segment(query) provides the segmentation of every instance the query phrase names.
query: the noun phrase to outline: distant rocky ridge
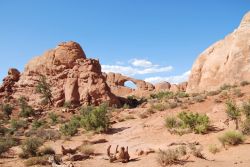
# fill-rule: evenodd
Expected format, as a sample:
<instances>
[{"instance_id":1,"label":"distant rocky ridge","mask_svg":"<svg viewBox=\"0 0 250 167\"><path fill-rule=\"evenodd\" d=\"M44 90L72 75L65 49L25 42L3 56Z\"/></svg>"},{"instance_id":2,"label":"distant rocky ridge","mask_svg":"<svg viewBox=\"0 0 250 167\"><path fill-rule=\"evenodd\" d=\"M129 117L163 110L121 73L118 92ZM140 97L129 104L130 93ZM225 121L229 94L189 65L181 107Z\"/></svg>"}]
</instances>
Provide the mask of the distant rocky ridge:
<instances>
[{"instance_id":1,"label":"distant rocky ridge","mask_svg":"<svg viewBox=\"0 0 250 167\"><path fill-rule=\"evenodd\" d=\"M225 37L225 39L219 41L214 44L204 51L198 58L195 62L192 68L191 74L188 81L187 92L200 92L205 90L208 91L215 90L224 84L238 84L242 81L246 80L250 80L250 11L244 17L241 22L238 28L232 33Z\"/></svg>"}]
</instances>

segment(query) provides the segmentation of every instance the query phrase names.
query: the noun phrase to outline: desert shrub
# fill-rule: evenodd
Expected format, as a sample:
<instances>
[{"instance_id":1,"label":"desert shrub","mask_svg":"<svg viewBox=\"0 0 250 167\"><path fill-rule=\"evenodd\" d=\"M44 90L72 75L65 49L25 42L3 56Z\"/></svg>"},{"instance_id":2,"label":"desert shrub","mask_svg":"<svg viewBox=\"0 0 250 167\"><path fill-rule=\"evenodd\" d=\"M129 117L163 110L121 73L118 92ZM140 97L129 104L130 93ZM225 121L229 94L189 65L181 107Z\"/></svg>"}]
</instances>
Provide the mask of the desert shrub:
<instances>
[{"instance_id":1,"label":"desert shrub","mask_svg":"<svg viewBox=\"0 0 250 167\"><path fill-rule=\"evenodd\" d=\"M45 147L41 147L43 148L39 149L38 153L40 156L47 155L55 155L55 150L51 147L47 146Z\"/></svg>"},{"instance_id":2,"label":"desert shrub","mask_svg":"<svg viewBox=\"0 0 250 167\"><path fill-rule=\"evenodd\" d=\"M130 107L126 102L123 106L123 109L130 109Z\"/></svg>"},{"instance_id":3,"label":"desert shrub","mask_svg":"<svg viewBox=\"0 0 250 167\"><path fill-rule=\"evenodd\" d=\"M125 99L125 103L123 107L124 109L135 108L141 104L147 101L147 99L143 98L139 98L133 95L134 96L128 96L126 100Z\"/></svg>"},{"instance_id":4,"label":"desert shrub","mask_svg":"<svg viewBox=\"0 0 250 167\"><path fill-rule=\"evenodd\" d=\"M199 102L200 103L205 101L206 97L207 96L202 95L198 95L198 96L193 97L193 99L195 102Z\"/></svg>"},{"instance_id":5,"label":"desert shrub","mask_svg":"<svg viewBox=\"0 0 250 167\"><path fill-rule=\"evenodd\" d=\"M177 150L175 149L169 149L167 150L159 150L157 158L157 162L158 162L160 166L164 167L166 166L176 164L174 163L178 162L178 160L180 156Z\"/></svg>"},{"instance_id":6,"label":"desert shrub","mask_svg":"<svg viewBox=\"0 0 250 167\"><path fill-rule=\"evenodd\" d=\"M221 136L218 138L221 143L223 146L228 145L237 145L243 143L244 143L245 139L245 137L241 132L235 131L230 131L226 132Z\"/></svg>"},{"instance_id":7,"label":"desert shrub","mask_svg":"<svg viewBox=\"0 0 250 167\"><path fill-rule=\"evenodd\" d=\"M166 104L160 103L155 103L157 104L153 104L151 107L156 110L161 111L163 111L169 108L168 107Z\"/></svg>"},{"instance_id":8,"label":"desert shrub","mask_svg":"<svg viewBox=\"0 0 250 167\"><path fill-rule=\"evenodd\" d=\"M215 91L211 91L207 93L207 96L213 96L217 95L221 93L221 90L217 90Z\"/></svg>"},{"instance_id":9,"label":"desert shrub","mask_svg":"<svg viewBox=\"0 0 250 167\"><path fill-rule=\"evenodd\" d=\"M80 115L84 116L89 113L93 110L94 110L95 107L93 106L82 106L80 110Z\"/></svg>"},{"instance_id":10,"label":"desert shrub","mask_svg":"<svg viewBox=\"0 0 250 167\"><path fill-rule=\"evenodd\" d=\"M78 131L78 127L75 125L69 122L70 123L67 123L63 124L60 128L60 132L65 136L71 136L75 135Z\"/></svg>"},{"instance_id":11,"label":"desert shrub","mask_svg":"<svg viewBox=\"0 0 250 167\"><path fill-rule=\"evenodd\" d=\"M5 127L0 123L0 136L4 136L8 134L7 133L11 132L9 131L11 130Z\"/></svg>"},{"instance_id":12,"label":"desert shrub","mask_svg":"<svg viewBox=\"0 0 250 167\"><path fill-rule=\"evenodd\" d=\"M28 125L27 121L21 119L19 120L13 119L10 121L11 129L15 131L21 128L22 128L26 129L28 126Z\"/></svg>"},{"instance_id":13,"label":"desert shrub","mask_svg":"<svg viewBox=\"0 0 250 167\"><path fill-rule=\"evenodd\" d=\"M185 92L177 92L175 95L175 97L182 98L184 98L189 97L189 94Z\"/></svg>"},{"instance_id":14,"label":"desert shrub","mask_svg":"<svg viewBox=\"0 0 250 167\"><path fill-rule=\"evenodd\" d=\"M9 137L5 136L7 137L1 137L0 140L0 155L5 152L6 152L12 147L17 145L18 144L18 140L14 138Z\"/></svg>"},{"instance_id":15,"label":"desert shrub","mask_svg":"<svg viewBox=\"0 0 250 167\"><path fill-rule=\"evenodd\" d=\"M250 135L250 119L248 118L245 120L244 121L241 126L241 132L245 135Z\"/></svg>"},{"instance_id":16,"label":"desert shrub","mask_svg":"<svg viewBox=\"0 0 250 167\"><path fill-rule=\"evenodd\" d=\"M225 84L223 84L220 88L221 91L226 90L230 90L232 88L237 87L235 85Z\"/></svg>"},{"instance_id":17,"label":"desert shrub","mask_svg":"<svg viewBox=\"0 0 250 167\"><path fill-rule=\"evenodd\" d=\"M148 117L147 112L142 112L144 113L140 113L139 116L141 119L149 118Z\"/></svg>"},{"instance_id":18,"label":"desert shrub","mask_svg":"<svg viewBox=\"0 0 250 167\"><path fill-rule=\"evenodd\" d=\"M154 109L151 107L149 107L146 112L149 114L151 114L155 113Z\"/></svg>"},{"instance_id":19,"label":"desert shrub","mask_svg":"<svg viewBox=\"0 0 250 167\"><path fill-rule=\"evenodd\" d=\"M234 89L233 92L234 95L238 97L240 97L244 96L244 92L243 94L240 89Z\"/></svg>"},{"instance_id":20,"label":"desert shrub","mask_svg":"<svg viewBox=\"0 0 250 167\"><path fill-rule=\"evenodd\" d=\"M190 112L189 113L185 112L182 112L178 114L178 118L182 121L182 126L186 128L189 128L195 132L195 133L202 134L207 132L209 127L210 121L209 122L209 117L207 115L203 114L194 113Z\"/></svg>"},{"instance_id":21,"label":"desert shrub","mask_svg":"<svg viewBox=\"0 0 250 167\"><path fill-rule=\"evenodd\" d=\"M198 149L196 145L192 143L193 144L189 144L189 147L191 151L190 153L194 156L198 158L200 158L204 159L204 155L202 153L202 147L198 147Z\"/></svg>"},{"instance_id":22,"label":"desert shrub","mask_svg":"<svg viewBox=\"0 0 250 167\"><path fill-rule=\"evenodd\" d=\"M250 119L250 101L248 102L244 102L242 106L242 111L246 118L249 119Z\"/></svg>"},{"instance_id":23,"label":"desert shrub","mask_svg":"<svg viewBox=\"0 0 250 167\"><path fill-rule=\"evenodd\" d=\"M49 114L49 118L51 122L52 125L54 125L59 122L58 115L52 112L50 113Z\"/></svg>"},{"instance_id":24,"label":"desert shrub","mask_svg":"<svg viewBox=\"0 0 250 167\"><path fill-rule=\"evenodd\" d=\"M178 103L174 102L169 103L168 105L170 109L174 109L174 108L178 107Z\"/></svg>"},{"instance_id":25,"label":"desert shrub","mask_svg":"<svg viewBox=\"0 0 250 167\"><path fill-rule=\"evenodd\" d=\"M87 155L93 155L95 151L94 150L94 149L91 145L87 144L83 144L79 147L79 151L84 154Z\"/></svg>"},{"instance_id":26,"label":"desert shrub","mask_svg":"<svg viewBox=\"0 0 250 167\"><path fill-rule=\"evenodd\" d=\"M250 82L246 81L242 81L240 84L241 86L245 86L250 84Z\"/></svg>"},{"instance_id":27,"label":"desert shrub","mask_svg":"<svg viewBox=\"0 0 250 167\"><path fill-rule=\"evenodd\" d=\"M222 103L222 100L221 100L217 98L215 98L214 101L216 103Z\"/></svg>"},{"instance_id":28,"label":"desert shrub","mask_svg":"<svg viewBox=\"0 0 250 167\"><path fill-rule=\"evenodd\" d=\"M45 126L47 122L44 120L34 120L32 124L32 128L37 129L41 127L44 127Z\"/></svg>"},{"instance_id":29,"label":"desert shrub","mask_svg":"<svg viewBox=\"0 0 250 167\"><path fill-rule=\"evenodd\" d=\"M158 100L162 99L167 98L165 99L170 99L174 98L174 93L170 91L163 91L153 94L151 94L150 97L154 99L160 99Z\"/></svg>"},{"instance_id":30,"label":"desert shrub","mask_svg":"<svg viewBox=\"0 0 250 167\"><path fill-rule=\"evenodd\" d=\"M21 147L23 152L24 153L28 155L29 157L32 156L36 156L38 151L38 149L43 143L44 142L40 139L35 137L31 137L33 138L29 138L25 139L25 140L22 145Z\"/></svg>"},{"instance_id":31,"label":"desert shrub","mask_svg":"<svg viewBox=\"0 0 250 167\"><path fill-rule=\"evenodd\" d=\"M24 136L29 137L34 136L43 140L43 141L52 140L54 141L60 139L61 137L60 132L58 130L48 129L32 129L24 134L26 135Z\"/></svg>"},{"instance_id":32,"label":"desert shrub","mask_svg":"<svg viewBox=\"0 0 250 167\"><path fill-rule=\"evenodd\" d=\"M47 84L46 78L45 76L41 76L39 80L37 85L36 86L36 92L41 94L42 104L46 104L45 105L49 103L52 105L53 103L52 99L52 95L51 86L50 86L48 82Z\"/></svg>"},{"instance_id":33,"label":"desert shrub","mask_svg":"<svg viewBox=\"0 0 250 167\"><path fill-rule=\"evenodd\" d=\"M71 108L72 107L72 103L69 101L65 101L63 105L63 107L67 108Z\"/></svg>"},{"instance_id":34,"label":"desert shrub","mask_svg":"<svg viewBox=\"0 0 250 167\"><path fill-rule=\"evenodd\" d=\"M29 117L34 115L34 111L31 106L29 106L25 97L21 97L17 100L19 100L19 105L21 110L19 114L19 116L24 117Z\"/></svg>"},{"instance_id":35,"label":"desert shrub","mask_svg":"<svg viewBox=\"0 0 250 167\"><path fill-rule=\"evenodd\" d=\"M241 115L241 111L237 105L232 100L228 100L226 103L226 111L228 118L234 121L236 126L236 129L240 128L239 127L239 122Z\"/></svg>"},{"instance_id":36,"label":"desert shrub","mask_svg":"<svg viewBox=\"0 0 250 167\"><path fill-rule=\"evenodd\" d=\"M187 150L186 146L180 146L176 148L176 151L180 154L178 155L183 156L187 154Z\"/></svg>"},{"instance_id":37,"label":"desert shrub","mask_svg":"<svg viewBox=\"0 0 250 167\"><path fill-rule=\"evenodd\" d=\"M9 104L1 104L0 107L0 109L4 114L8 119L12 113L13 109L13 107Z\"/></svg>"},{"instance_id":38,"label":"desert shrub","mask_svg":"<svg viewBox=\"0 0 250 167\"><path fill-rule=\"evenodd\" d=\"M192 132L192 130L187 128L177 127L178 128L168 129L168 131L172 134L173 134L181 136L185 134L193 133ZM178 126L180 126L179 124Z\"/></svg>"},{"instance_id":39,"label":"desert shrub","mask_svg":"<svg viewBox=\"0 0 250 167\"><path fill-rule=\"evenodd\" d=\"M134 119L136 118L132 115L126 115L125 118L125 120L129 120Z\"/></svg>"},{"instance_id":40,"label":"desert shrub","mask_svg":"<svg viewBox=\"0 0 250 167\"><path fill-rule=\"evenodd\" d=\"M175 128L179 125L178 124L176 117L166 117L165 122L165 126L170 129Z\"/></svg>"},{"instance_id":41,"label":"desert shrub","mask_svg":"<svg viewBox=\"0 0 250 167\"><path fill-rule=\"evenodd\" d=\"M85 128L87 130L97 130L102 132L106 132L109 129L110 125L110 119L108 114L107 105L105 104L103 104L99 106L94 108L91 112L86 112L83 117L82 117L80 122L81 126Z\"/></svg>"},{"instance_id":42,"label":"desert shrub","mask_svg":"<svg viewBox=\"0 0 250 167\"><path fill-rule=\"evenodd\" d=\"M209 146L209 152L213 153L211 154L215 154L221 151L220 150L217 146L218 145L212 144L210 145Z\"/></svg>"},{"instance_id":43,"label":"desert shrub","mask_svg":"<svg viewBox=\"0 0 250 167\"><path fill-rule=\"evenodd\" d=\"M41 157L32 157L28 159L24 162L25 166L29 166L40 165L47 165L48 163L47 157L43 156Z\"/></svg>"}]
</instances>

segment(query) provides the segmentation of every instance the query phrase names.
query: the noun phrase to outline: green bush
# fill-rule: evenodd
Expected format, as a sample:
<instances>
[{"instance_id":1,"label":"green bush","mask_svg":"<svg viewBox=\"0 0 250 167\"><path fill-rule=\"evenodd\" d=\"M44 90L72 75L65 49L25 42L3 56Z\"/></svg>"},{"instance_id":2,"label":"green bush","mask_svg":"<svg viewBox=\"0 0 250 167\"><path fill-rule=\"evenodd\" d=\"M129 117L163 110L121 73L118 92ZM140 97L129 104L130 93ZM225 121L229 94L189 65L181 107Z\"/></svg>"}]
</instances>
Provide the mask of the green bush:
<instances>
[{"instance_id":1,"label":"green bush","mask_svg":"<svg viewBox=\"0 0 250 167\"><path fill-rule=\"evenodd\" d=\"M248 118L242 123L241 128L241 130L244 135L250 135L250 119Z\"/></svg>"},{"instance_id":2,"label":"green bush","mask_svg":"<svg viewBox=\"0 0 250 167\"><path fill-rule=\"evenodd\" d=\"M81 126L87 130L97 130L102 132L106 132L109 129L110 125L110 119L108 115L107 105L105 104L103 104L98 107L96 107L92 110L90 112L86 112L83 117L82 117L80 122Z\"/></svg>"},{"instance_id":3,"label":"green bush","mask_svg":"<svg viewBox=\"0 0 250 167\"><path fill-rule=\"evenodd\" d=\"M44 127L45 126L47 122L44 120L34 120L32 124L32 128L37 129L41 127Z\"/></svg>"},{"instance_id":4,"label":"green bush","mask_svg":"<svg viewBox=\"0 0 250 167\"><path fill-rule=\"evenodd\" d=\"M12 113L13 109L13 107L9 104L1 104L0 107L1 110L8 119Z\"/></svg>"},{"instance_id":5,"label":"green bush","mask_svg":"<svg viewBox=\"0 0 250 167\"><path fill-rule=\"evenodd\" d=\"M242 108L243 114L247 117L245 118L250 119L250 101L246 102L244 102Z\"/></svg>"},{"instance_id":6,"label":"green bush","mask_svg":"<svg viewBox=\"0 0 250 167\"><path fill-rule=\"evenodd\" d=\"M48 161L46 156L41 156L43 157L32 157L28 159L24 162L25 166L29 166L42 165L43 166L48 164Z\"/></svg>"},{"instance_id":7,"label":"green bush","mask_svg":"<svg viewBox=\"0 0 250 167\"><path fill-rule=\"evenodd\" d=\"M246 81L242 81L240 84L241 86L245 86L250 84L250 82Z\"/></svg>"},{"instance_id":8,"label":"green bush","mask_svg":"<svg viewBox=\"0 0 250 167\"><path fill-rule=\"evenodd\" d=\"M180 156L177 150L175 149L169 149L167 150L159 150L157 158L157 163L158 161L159 165L163 167L167 166L172 165L178 162Z\"/></svg>"},{"instance_id":9,"label":"green bush","mask_svg":"<svg viewBox=\"0 0 250 167\"><path fill-rule=\"evenodd\" d=\"M94 149L91 145L87 144L83 144L79 147L79 151L85 155L93 155L95 151L94 150Z\"/></svg>"},{"instance_id":10,"label":"green bush","mask_svg":"<svg viewBox=\"0 0 250 167\"><path fill-rule=\"evenodd\" d=\"M21 128L22 128L26 129L28 126L28 125L27 121L23 120L19 120L13 119L10 121L11 129L15 131Z\"/></svg>"},{"instance_id":11,"label":"green bush","mask_svg":"<svg viewBox=\"0 0 250 167\"><path fill-rule=\"evenodd\" d=\"M50 140L51 140L55 141L60 139L61 137L60 132L57 130L49 129L45 129L41 128L43 129L32 129L24 134L26 135L24 136L29 137L34 136L41 139L45 141Z\"/></svg>"},{"instance_id":12,"label":"green bush","mask_svg":"<svg viewBox=\"0 0 250 167\"><path fill-rule=\"evenodd\" d=\"M45 76L41 76L39 80L37 85L36 86L36 92L41 94L42 104L46 104L45 105L49 103L52 105L53 103L52 99L52 95L51 86L50 86L48 82L47 84L46 78Z\"/></svg>"},{"instance_id":13,"label":"green bush","mask_svg":"<svg viewBox=\"0 0 250 167\"><path fill-rule=\"evenodd\" d=\"M24 117L29 117L34 115L34 111L31 106L29 106L25 97L20 97L19 100L19 105L21 109L20 114L19 112L19 116Z\"/></svg>"},{"instance_id":14,"label":"green bush","mask_svg":"<svg viewBox=\"0 0 250 167\"><path fill-rule=\"evenodd\" d=\"M237 87L235 85L225 84L223 84L220 88L221 91L226 90L230 90L232 88Z\"/></svg>"},{"instance_id":15,"label":"green bush","mask_svg":"<svg viewBox=\"0 0 250 167\"><path fill-rule=\"evenodd\" d=\"M71 108L72 107L72 103L69 101L65 101L63 105L63 107L67 108Z\"/></svg>"},{"instance_id":16,"label":"green bush","mask_svg":"<svg viewBox=\"0 0 250 167\"><path fill-rule=\"evenodd\" d=\"M158 100L166 98L167 99L173 99L174 97L174 93L169 91L165 91L163 92L164 91L156 93L155 94L151 94L150 97L154 99L160 99Z\"/></svg>"},{"instance_id":17,"label":"green bush","mask_svg":"<svg viewBox=\"0 0 250 167\"><path fill-rule=\"evenodd\" d=\"M17 145L18 143L17 139L16 139L9 137L1 137L0 140L0 155L5 152L6 152L12 147Z\"/></svg>"},{"instance_id":18,"label":"green bush","mask_svg":"<svg viewBox=\"0 0 250 167\"><path fill-rule=\"evenodd\" d=\"M236 145L244 143L245 139L245 137L241 132L235 131L230 131L226 132L221 136L218 138L220 142L221 142L223 146L228 145Z\"/></svg>"},{"instance_id":19,"label":"green bush","mask_svg":"<svg viewBox=\"0 0 250 167\"><path fill-rule=\"evenodd\" d=\"M221 93L221 90L216 90L218 91L211 91L207 93L207 96L213 96L217 95Z\"/></svg>"},{"instance_id":20,"label":"green bush","mask_svg":"<svg viewBox=\"0 0 250 167\"><path fill-rule=\"evenodd\" d=\"M209 145L209 152L213 153L211 154L215 154L221 151L220 150L215 144L211 144L213 145Z\"/></svg>"},{"instance_id":21,"label":"green bush","mask_svg":"<svg viewBox=\"0 0 250 167\"><path fill-rule=\"evenodd\" d=\"M240 97L244 96L244 92L243 94L240 89L234 89L233 92L234 95L238 97Z\"/></svg>"},{"instance_id":22,"label":"green bush","mask_svg":"<svg viewBox=\"0 0 250 167\"><path fill-rule=\"evenodd\" d=\"M30 138L27 138L23 143L21 147L23 152L23 153L27 154L30 158L30 156L36 156L38 151L38 149L41 145L42 146L43 143L41 139L34 137Z\"/></svg>"},{"instance_id":23,"label":"green bush","mask_svg":"<svg viewBox=\"0 0 250 167\"><path fill-rule=\"evenodd\" d=\"M209 122L209 117L204 114L201 114L189 112L190 113L184 112L182 112L178 114L178 118L183 122L182 124L183 128L189 128L195 132L195 133L202 134L207 132L209 127L210 121Z\"/></svg>"},{"instance_id":24,"label":"green bush","mask_svg":"<svg viewBox=\"0 0 250 167\"><path fill-rule=\"evenodd\" d=\"M59 122L58 115L52 112L50 114L49 112L49 117L51 121L51 124L54 125Z\"/></svg>"},{"instance_id":25,"label":"green bush","mask_svg":"<svg viewBox=\"0 0 250 167\"><path fill-rule=\"evenodd\" d=\"M170 129L175 128L179 125L178 124L176 117L166 117L165 122L165 126Z\"/></svg>"},{"instance_id":26,"label":"green bush","mask_svg":"<svg viewBox=\"0 0 250 167\"><path fill-rule=\"evenodd\" d=\"M230 100L226 102L226 112L228 117L235 122L236 128L237 130L239 127L239 122L241 115L241 111L237 105L231 100Z\"/></svg>"},{"instance_id":27,"label":"green bush","mask_svg":"<svg viewBox=\"0 0 250 167\"><path fill-rule=\"evenodd\" d=\"M63 124L60 128L61 133L65 136L71 136L75 135L78 131L78 127L73 124L69 122L70 123Z\"/></svg>"},{"instance_id":28,"label":"green bush","mask_svg":"<svg viewBox=\"0 0 250 167\"><path fill-rule=\"evenodd\" d=\"M185 92L178 92L174 95L179 98L184 98L189 97L189 94Z\"/></svg>"},{"instance_id":29,"label":"green bush","mask_svg":"<svg viewBox=\"0 0 250 167\"><path fill-rule=\"evenodd\" d=\"M169 108L168 107L166 104L160 103L155 103L157 104L153 104L151 107L156 110L161 111L163 111Z\"/></svg>"},{"instance_id":30,"label":"green bush","mask_svg":"<svg viewBox=\"0 0 250 167\"><path fill-rule=\"evenodd\" d=\"M47 155L55 155L55 150L51 147L47 146L42 148L38 151L38 153L40 156Z\"/></svg>"},{"instance_id":31,"label":"green bush","mask_svg":"<svg viewBox=\"0 0 250 167\"><path fill-rule=\"evenodd\" d=\"M207 96L202 95L198 95L194 97L193 96L193 100L196 102L200 103L205 101L206 97Z\"/></svg>"}]
</instances>

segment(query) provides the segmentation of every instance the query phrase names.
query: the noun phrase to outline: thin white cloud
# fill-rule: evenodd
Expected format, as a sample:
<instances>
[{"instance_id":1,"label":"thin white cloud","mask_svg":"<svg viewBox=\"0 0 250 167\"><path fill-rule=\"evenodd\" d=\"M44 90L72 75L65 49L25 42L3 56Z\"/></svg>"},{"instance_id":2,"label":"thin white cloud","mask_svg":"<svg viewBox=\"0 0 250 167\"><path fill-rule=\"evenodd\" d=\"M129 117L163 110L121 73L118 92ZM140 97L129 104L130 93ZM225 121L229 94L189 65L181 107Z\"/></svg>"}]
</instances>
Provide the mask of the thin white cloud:
<instances>
[{"instance_id":1,"label":"thin white cloud","mask_svg":"<svg viewBox=\"0 0 250 167\"><path fill-rule=\"evenodd\" d=\"M116 73L120 73L124 75L130 76L137 75L150 74L164 72L168 72L172 70L173 68L172 66L160 67L154 67L144 68L142 69L136 68L129 66L112 65L102 65L102 71L107 73L112 72Z\"/></svg>"},{"instance_id":2,"label":"thin white cloud","mask_svg":"<svg viewBox=\"0 0 250 167\"><path fill-rule=\"evenodd\" d=\"M188 71L180 75L167 77L150 77L145 79L146 82L155 83L157 83L165 81L172 83L179 83L187 81L189 76L191 72L192 71Z\"/></svg>"},{"instance_id":3,"label":"thin white cloud","mask_svg":"<svg viewBox=\"0 0 250 167\"><path fill-rule=\"evenodd\" d=\"M133 66L138 67L142 67L146 68L154 66L152 62L144 59L133 59L131 63Z\"/></svg>"}]
</instances>

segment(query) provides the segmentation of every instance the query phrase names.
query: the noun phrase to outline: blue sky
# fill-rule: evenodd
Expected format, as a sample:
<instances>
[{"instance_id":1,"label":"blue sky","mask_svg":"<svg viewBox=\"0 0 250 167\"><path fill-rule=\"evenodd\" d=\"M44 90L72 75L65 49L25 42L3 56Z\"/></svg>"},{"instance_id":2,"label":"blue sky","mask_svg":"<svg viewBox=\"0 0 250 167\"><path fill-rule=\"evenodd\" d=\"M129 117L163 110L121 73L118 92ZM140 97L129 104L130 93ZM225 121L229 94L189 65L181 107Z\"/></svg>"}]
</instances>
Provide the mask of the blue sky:
<instances>
[{"instance_id":1,"label":"blue sky","mask_svg":"<svg viewBox=\"0 0 250 167\"><path fill-rule=\"evenodd\" d=\"M173 82L179 82L186 79L194 61L201 52L216 41L222 39L239 25L241 19L246 12L250 10L250 0L137 0L35 0L27 0L23 1L17 0L0 0L0 79L6 76L8 68L13 67L23 71L25 65L31 58L42 54L47 50L55 47L59 42L72 40L80 43L86 53L87 57L98 58L103 66L103 71L113 71L120 72L133 77L154 82L163 79Z\"/></svg>"}]
</instances>

